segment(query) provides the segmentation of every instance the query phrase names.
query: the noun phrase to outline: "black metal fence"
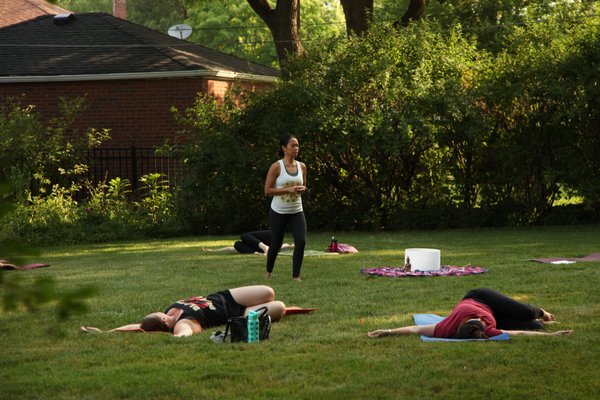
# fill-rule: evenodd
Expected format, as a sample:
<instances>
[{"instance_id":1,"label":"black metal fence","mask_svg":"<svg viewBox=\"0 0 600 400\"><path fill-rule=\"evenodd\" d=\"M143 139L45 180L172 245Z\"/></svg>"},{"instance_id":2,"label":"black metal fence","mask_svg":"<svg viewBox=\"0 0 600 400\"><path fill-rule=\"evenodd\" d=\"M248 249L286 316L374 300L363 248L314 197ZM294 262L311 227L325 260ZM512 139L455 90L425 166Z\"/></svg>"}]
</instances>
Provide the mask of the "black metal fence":
<instances>
[{"instance_id":1,"label":"black metal fence","mask_svg":"<svg viewBox=\"0 0 600 400\"><path fill-rule=\"evenodd\" d=\"M98 148L87 150L87 161L89 168L88 175L88 179L95 184L99 182L104 182L117 177L129 180L134 191L139 187L139 178L145 175L153 173L158 173L162 174L164 179L168 181L171 186L176 185L180 181L182 174L181 162L176 158L157 155L154 148L141 148L134 146L127 148Z\"/></svg>"}]
</instances>

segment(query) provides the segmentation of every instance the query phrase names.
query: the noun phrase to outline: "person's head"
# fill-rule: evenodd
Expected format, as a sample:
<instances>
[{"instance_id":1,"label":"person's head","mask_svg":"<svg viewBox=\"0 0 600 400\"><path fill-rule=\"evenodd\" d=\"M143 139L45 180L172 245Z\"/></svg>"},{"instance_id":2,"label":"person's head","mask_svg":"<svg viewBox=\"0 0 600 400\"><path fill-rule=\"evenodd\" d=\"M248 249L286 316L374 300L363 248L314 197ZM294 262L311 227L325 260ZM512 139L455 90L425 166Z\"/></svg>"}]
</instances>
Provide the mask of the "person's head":
<instances>
[{"instance_id":1,"label":"person's head","mask_svg":"<svg viewBox=\"0 0 600 400\"><path fill-rule=\"evenodd\" d=\"M278 153L278 155L280 158L287 154L289 154L295 157L298 155L299 145L297 138L291 134L287 134L280 138Z\"/></svg>"},{"instance_id":2,"label":"person's head","mask_svg":"<svg viewBox=\"0 0 600 400\"><path fill-rule=\"evenodd\" d=\"M455 336L456 339L482 339L487 337L485 334L485 326L481 320L477 319L471 319L460 325Z\"/></svg>"},{"instance_id":3,"label":"person's head","mask_svg":"<svg viewBox=\"0 0 600 400\"><path fill-rule=\"evenodd\" d=\"M144 331L149 332L163 331L164 332L171 332L171 329L168 324L169 317L164 313L160 312L156 312L146 316L142 321L140 326Z\"/></svg>"}]
</instances>

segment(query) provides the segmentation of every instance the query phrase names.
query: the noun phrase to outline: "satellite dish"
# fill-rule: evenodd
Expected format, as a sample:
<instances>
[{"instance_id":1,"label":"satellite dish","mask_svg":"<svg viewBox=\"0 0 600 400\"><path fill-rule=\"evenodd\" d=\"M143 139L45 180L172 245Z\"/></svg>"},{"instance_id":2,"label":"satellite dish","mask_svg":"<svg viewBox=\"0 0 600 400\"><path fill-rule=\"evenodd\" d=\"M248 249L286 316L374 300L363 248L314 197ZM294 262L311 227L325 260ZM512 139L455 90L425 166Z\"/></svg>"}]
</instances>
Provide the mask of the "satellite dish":
<instances>
[{"instance_id":1,"label":"satellite dish","mask_svg":"<svg viewBox=\"0 0 600 400\"><path fill-rule=\"evenodd\" d=\"M186 24L178 24L173 26L168 29L168 35L177 38L181 39L185 39L189 37L192 33L192 27Z\"/></svg>"}]
</instances>

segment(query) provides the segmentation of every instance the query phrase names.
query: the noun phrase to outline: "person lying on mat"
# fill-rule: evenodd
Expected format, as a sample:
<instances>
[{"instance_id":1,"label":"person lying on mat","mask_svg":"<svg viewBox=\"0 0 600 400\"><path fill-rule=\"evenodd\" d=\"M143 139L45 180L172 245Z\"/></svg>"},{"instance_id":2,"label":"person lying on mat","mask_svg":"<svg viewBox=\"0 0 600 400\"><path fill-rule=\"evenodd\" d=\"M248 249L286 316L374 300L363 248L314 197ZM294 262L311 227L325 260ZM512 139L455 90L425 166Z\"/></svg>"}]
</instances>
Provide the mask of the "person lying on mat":
<instances>
[{"instance_id":1,"label":"person lying on mat","mask_svg":"<svg viewBox=\"0 0 600 400\"><path fill-rule=\"evenodd\" d=\"M513 335L570 335L573 330L562 330L550 333L542 332L546 324L556 323L555 316L535 305L522 303L490 288L480 288L469 291L446 318L436 324L410 326L393 329L381 329L367 333L371 337L379 337L395 335L421 335L440 338L467 339L483 339L506 333Z\"/></svg>"},{"instance_id":2,"label":"person lying on mat","mask_svg":"<svg viewBox=\"0 0 600 400\"><path fill-rule=\"evenodd\" d=\"M230 246L217 249L213 249L203 248L204 251L229 252L237 252L241 254L260 254L267 255L272 236L270 230L264 230L262 231L255 231L243 233L240 238L241 240L235 242L234 246ZM289 248L293 247L293 244L283 243L281 249Z\"/></svg>"},{"instance_id":3,"label":"person lying on mat","mask_svg":"<svg viewBox=\"0 0 600 400\"><path fill-rule=\"evenodd\" d=\"M175 302L163 312L155 312L147 315L141 323L122 326L111 330L116 331L165 332L171 332L175 336L181 337L190 336L203 330L212 327L226 324L229 318L247 315L250 311L266 306L268 309L267 313L275 323L285 316L285 303L275 300L275 292L271 287L263 285L254 285L224 290L205 297L201 296ZM81 326L80 331L85 332L102 332L99 328Z\"/></svg>"}]
</instances>

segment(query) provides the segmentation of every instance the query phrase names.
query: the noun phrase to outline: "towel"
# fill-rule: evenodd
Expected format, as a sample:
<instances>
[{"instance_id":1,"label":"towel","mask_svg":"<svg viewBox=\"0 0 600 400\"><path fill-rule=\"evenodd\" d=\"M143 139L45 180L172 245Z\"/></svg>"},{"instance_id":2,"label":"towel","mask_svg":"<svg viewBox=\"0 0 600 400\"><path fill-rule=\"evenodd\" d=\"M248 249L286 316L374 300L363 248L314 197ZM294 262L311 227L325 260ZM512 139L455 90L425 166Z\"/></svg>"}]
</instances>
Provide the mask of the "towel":
<instances>
[{"instance_id":1,"label":"towel","mask_svg":"<svg viewBox=\"0 0 600 400\"><path fill-rule=\"evenodd\" d=\"M540 258L529 260L532 261L541 263L562 264L569 264L574 263L579 261L584 262L596 262L600 261L600 253L594 253L587 256L581 257L572 258L564 257Z\"/></svg>"},{"instance_id":2,"label":"towel","mask_svg":"<svg viewBox=\"0 0 600 400\"><path fill-rule=\"evenodd\" d=\"M13 264L9 263L5 260L0 260L0 269L5 270L28 270L36 268L47 267L51 266L49 265L51 264L35 263L34 263L22 266L17 266Z\"/></svg>"},{"instance_id":3,"label":"towel","mask_svg":"<svg viewBox=\"0 0 600 400\"><path fill-rule=\"evenodd\" d=\"M290 307L286 307L286 315L299 314L304 314L312 312L318 310L318 308L303 308L295 306L288 306Z\"/></svg>"},{"instance_id":4,"label":"towel","mask_svg":"<svg viewBox=\"0 0 600 400\"><path fill-rule=\"evenodd\" d=\"M425 342L436 342L440 341L447 342L454 342L477 341L491 341L510 340L510 336L506 333L502 333L502 334L485 339L461 339L439 338L425 336L421 335L421 340ZM435 314L414 314L413 317L414 320L417 325L426 325L435 324L440 322L445 318Z\"/></svg>"},{"instance_id":5,"label":"towel","mask_svg":"<svg viewBox=\"0 0 600 400\"><path fill-rule=\"evenodd\" d=\"M304 252L304 256L306 257L317 256L317 257L322 256L336 256L340 254L338 253L334 253L322 251L314 250L305 250ZM294 249L292 248L286 248L288 249L284 249L280 250L279 255L281 255L292 256L293 254Z\"/></svg>"}]
</instances>

